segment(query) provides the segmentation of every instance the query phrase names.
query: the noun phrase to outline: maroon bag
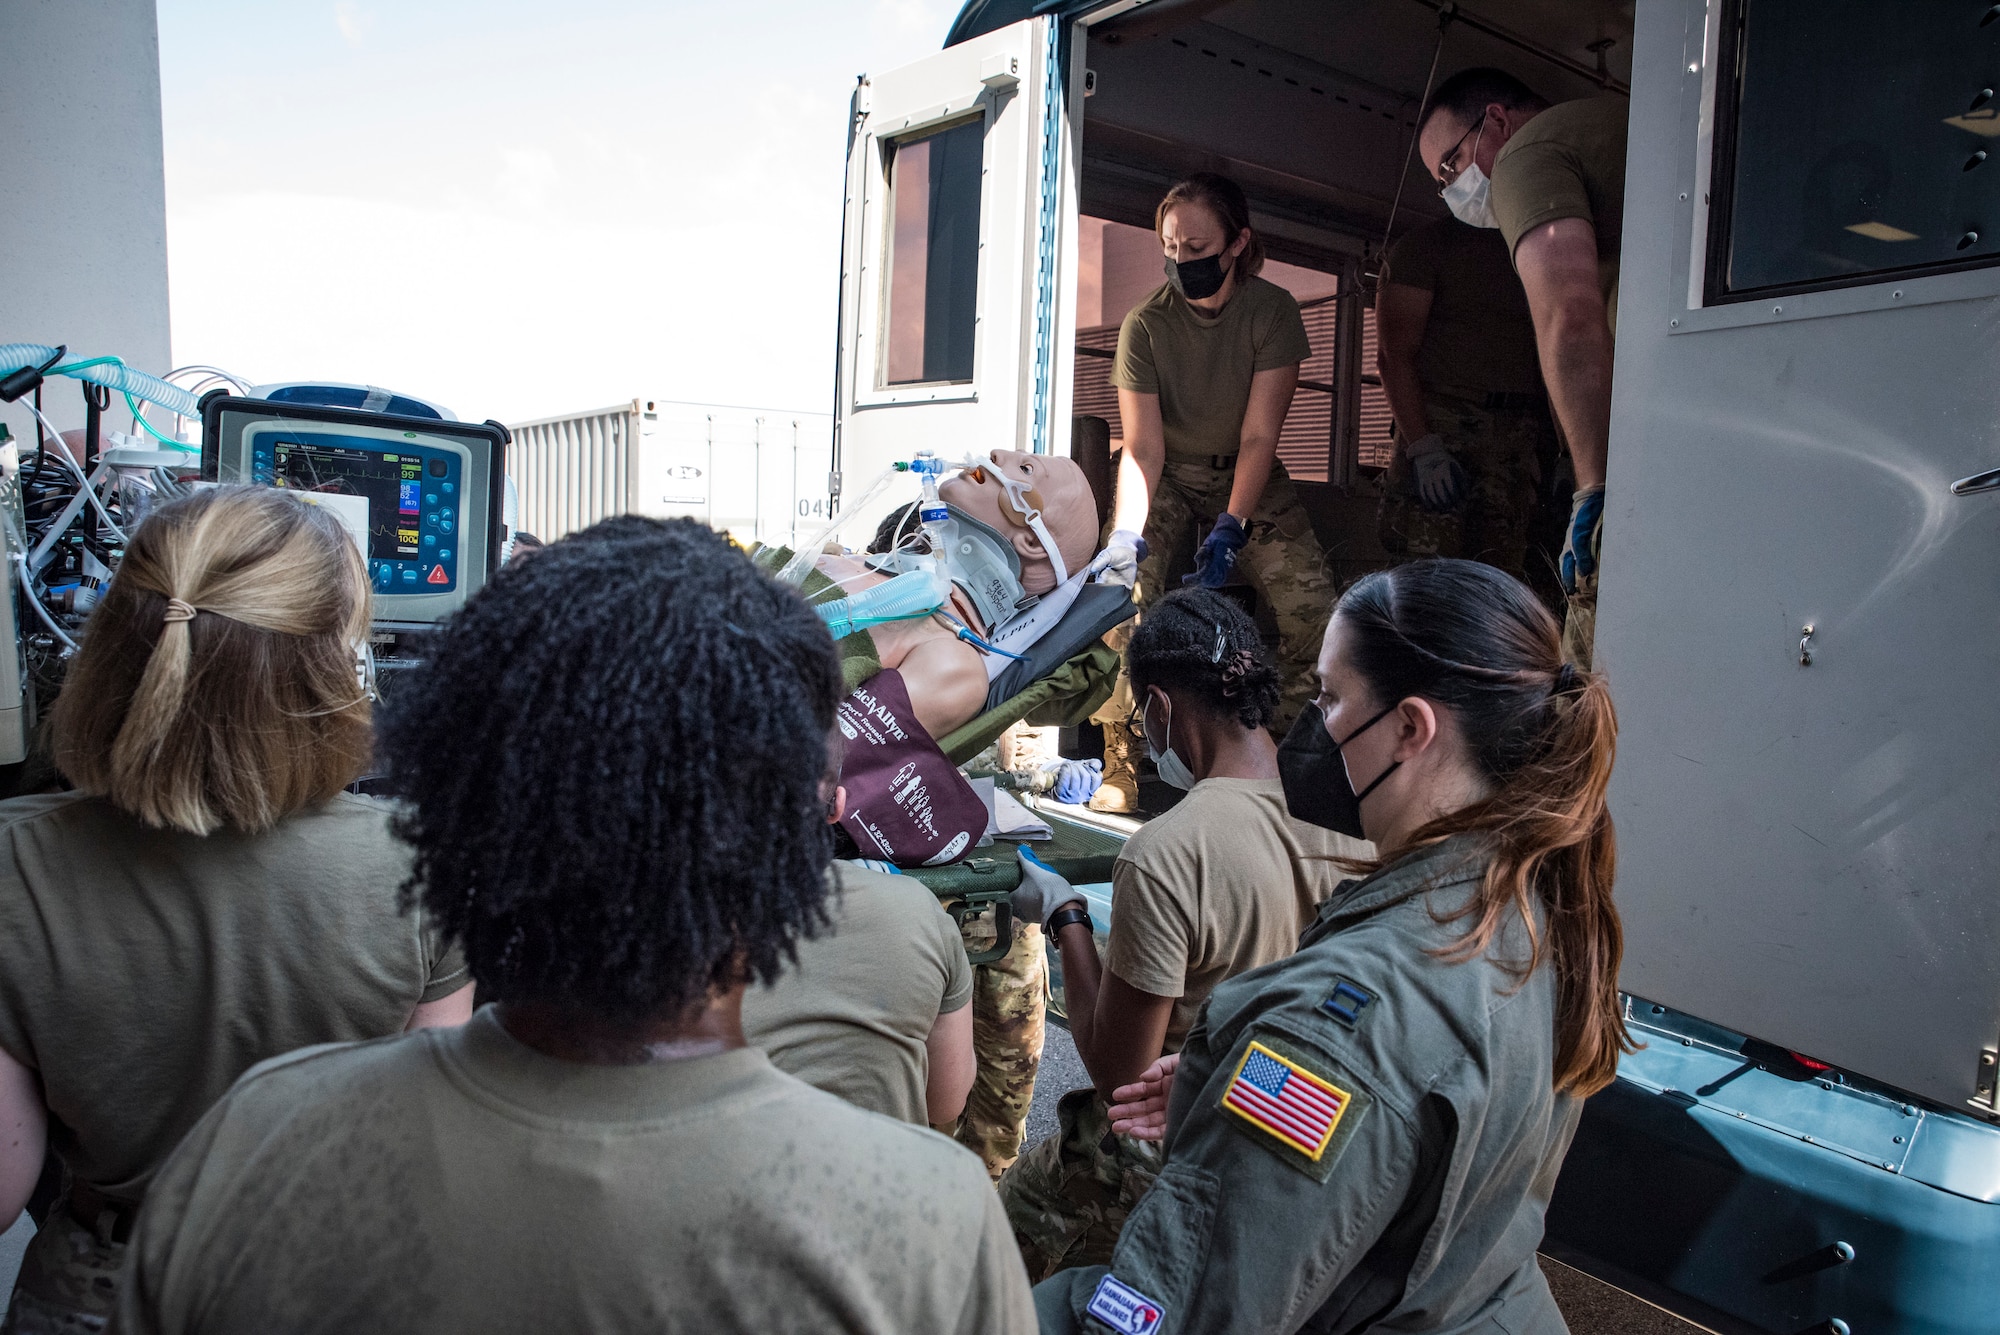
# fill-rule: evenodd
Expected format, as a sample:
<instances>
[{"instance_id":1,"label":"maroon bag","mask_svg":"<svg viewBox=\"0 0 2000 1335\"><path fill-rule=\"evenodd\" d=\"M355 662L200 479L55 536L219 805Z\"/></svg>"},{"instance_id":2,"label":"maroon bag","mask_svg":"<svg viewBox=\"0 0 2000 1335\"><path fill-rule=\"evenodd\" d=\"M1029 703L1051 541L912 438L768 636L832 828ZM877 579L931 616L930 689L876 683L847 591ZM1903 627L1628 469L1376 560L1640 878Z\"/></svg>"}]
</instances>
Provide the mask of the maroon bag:
<instances>
[{"instance_id":1,"label":"maroon bag","mask_svg":"<svg viewBox=\"0 0 2000 1335\"><path fill-rule=\"evenodd\" d=\"M917 720L900 672L885 669L862 684L839 706L837 721L847 743L840 778L847 795L847 809L841 823L866 857L876 857L904 866L940 865L962 858L984 834L988 821L986 806Z\"/></svg>"}]
</instances>

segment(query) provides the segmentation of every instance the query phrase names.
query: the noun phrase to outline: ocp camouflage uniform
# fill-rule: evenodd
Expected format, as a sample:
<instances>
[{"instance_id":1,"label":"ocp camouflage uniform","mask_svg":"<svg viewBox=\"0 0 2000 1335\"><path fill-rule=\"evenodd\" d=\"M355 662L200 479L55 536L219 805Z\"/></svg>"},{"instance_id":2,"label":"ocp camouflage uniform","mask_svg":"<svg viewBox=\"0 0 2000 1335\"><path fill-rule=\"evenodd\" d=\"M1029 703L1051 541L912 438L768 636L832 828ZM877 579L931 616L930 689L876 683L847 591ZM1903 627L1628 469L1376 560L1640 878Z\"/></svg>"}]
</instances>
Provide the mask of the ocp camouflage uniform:
<instances>
[{"instance_id":1,"label":"ocp camouflage uniform","mask_svg":"<svg viewBox=\"0 0 2000 1335\"><path fill-rule=\"evenodd\" d=\"M1112 1133L1107 1105L1095 1089L1080 1089L1064 1095L1058 1106L1059 1131L1026 1152L999 1182L999 1192L1033 1283L1072 1266L1108 1264L1128 1216L1153 1182L1162 1165L1159 1145Z\"/></svg>"},{"instance_id":2,"label":"ocp camouflage uniform","mask_svg":"<svg viewBox=\"0 0 2000 1335\"><path fill-rule=\"evenodd\" d=\"M80 1222L72 1213L67 1201L59 1199L26 1247L0 1335L91 1335L104 1329L115 1307L117 1279L127 1246L122 1239L114 1240L112 1219L120 1217L108 1211L97 1228ZM129 1226L129 1213L122 1220Z\"/></svg>"},{"instance_id":3,"label":"ocp camouflage uniform","mask_svg":"<svg viewBox=\"0 0 2000 1335\"><path fill-rule=\"evenodd\" d=\"M1274 460L1264 492L1247 526L1249 542L1238 554L1235 566L1271 609L1279 634L1277 666L1281 679L1281 703L1271 731L1281 736L1318 690L1315 666L1335 593L1312 524L1282 463ZM1235 455L1197 458L1167 457L1143 533L1150 552L1139 568L1137 595L1141 609L1171 592L1167 571L1176 554L1194 549L1206 537L1216 517L1227 509L1235 477ZM1128 670L1122 665L1118 685L1109 701L1092 718L1101 724L1126 723L1137 713ZM1119 628L1106 640L1122 653L1137 619Z\"/></svg>"},{"instance_id":4,"label":"ocp camouflage uniform","mask_svg":"<svg viewBox=\"0 0 2000 1335\"><path fill-rule=\"evenodd\" d=\"M1384 547L1399 558L1452 557L1484 562L1527 582L1531 531L1541 510L1545 464L1552 462L1559 445L1546 403L1539 394L1493 394L1483 401L1426 391L1423 405L1427 420L1466 473L1466 489L1456 507L1442 514L1425 509L1418 494L1415 471L1400 440L1385 479L1378 515L1379 535Z\"/></svg>"},{"instance_id":5,"label":"ocp camouflage uniform","mask_svg":"<svg viewBox=\"0 0 2000 1335\"><path fill-rule=\"evenodd\" d=\"M957 1141L981 1156L991 1177L996 1181L1020 1154L1044 1041L1047 985L1043 933L1039 926L1015 923L1013 947L1000 960L974 967L973 1042L977 1065L974 1083L954 1133ZM994 914L986 914L965 924L962 935L969 952L990 950L995 940Z\"/></svg>"}]
</instances>

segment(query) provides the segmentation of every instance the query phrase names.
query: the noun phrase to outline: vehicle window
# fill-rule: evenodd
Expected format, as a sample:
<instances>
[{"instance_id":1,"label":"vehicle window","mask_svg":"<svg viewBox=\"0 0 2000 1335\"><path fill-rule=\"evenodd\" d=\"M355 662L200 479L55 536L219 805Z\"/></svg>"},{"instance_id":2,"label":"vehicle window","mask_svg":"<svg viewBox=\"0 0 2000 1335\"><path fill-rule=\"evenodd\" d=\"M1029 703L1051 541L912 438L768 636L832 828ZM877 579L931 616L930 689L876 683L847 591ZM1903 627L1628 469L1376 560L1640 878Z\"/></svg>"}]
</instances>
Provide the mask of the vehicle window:
<instances>
[{"instance_id":1,"label":"vehicle window","mask_svg":"<svg viewBox=\"0 0 2000 1335\"><path fill-rule=\"evenodd\" d=\"M885 294L882 380L887 385L970 381L973 377L984 120L973 119L889 144L889 228Z\"/></svg>"},{"instance_id":2,"label":"vehicle window","mask_svg":"<svg viewBox=\"0 0 2000 1335\"><path fill-rule=\"evenodd\" d=\"M2000 159L2000 67L2000 7L1957 0L1736 0L1724 23L1711 214L1709 296L1714 301L1859 284L1883 278L1992 264L2000 260Z\"/></svg>"}]
</instances>

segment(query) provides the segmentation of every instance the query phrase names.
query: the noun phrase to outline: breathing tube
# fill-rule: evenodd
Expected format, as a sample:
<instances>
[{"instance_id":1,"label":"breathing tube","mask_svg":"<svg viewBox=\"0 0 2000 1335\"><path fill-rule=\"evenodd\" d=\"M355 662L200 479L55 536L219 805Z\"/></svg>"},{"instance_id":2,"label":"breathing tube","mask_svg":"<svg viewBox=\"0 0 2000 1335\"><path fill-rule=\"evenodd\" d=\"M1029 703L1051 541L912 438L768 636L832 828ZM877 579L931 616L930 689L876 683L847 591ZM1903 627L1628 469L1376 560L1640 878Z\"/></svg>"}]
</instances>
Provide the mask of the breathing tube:
<instances>
[{"instance_id":1,"label":"breathing tube","mask_svg":"<svg viewBox=\"0 0 2000 1335\"><path fill-rule=\"evenodd\" d=\"M825 544L849 522L863 513L870 502L897 479L898 469L891 467L882 471L859 496L844 507L842 512L819 530L800 542L792 557L777 575L778 580L796 587L802 586L817 557L822 554Z\"/></svg>"},{"instance_id":2,"label":"breathing tube","mask_svg":"<svg viewBox=\"0 0 2000 1335\"><path fill-rule=\"evenodd\" d=\"M127 366L115 357L98 357L55 366L46 374L64 375L117 390L158 405L185 417L198 416L199 401L196 395L164 380ZM0 377L27 367L39 367L58 357L57 347L31 344L0 344Z\"/></svg>"},{"instance_id":3,"label":"breathing tube","mask_svg":"<svg viewBox=\"0 0 2000 1335\"><path fill-rule=\"evenodd\" d=\"M193 447L165 435L147 420L137 400L143 398L183 417L199 415L199 396L163 379L128 367L117 356L101 356L54 366L66 350L60 347L29 344L0 344L0 378L15 377L25 371L32 373L21 390L39 383L43 375L63 375L122 393L136 423L162 444L179 451L190 451Z\"/></svg>"}]
</instances>

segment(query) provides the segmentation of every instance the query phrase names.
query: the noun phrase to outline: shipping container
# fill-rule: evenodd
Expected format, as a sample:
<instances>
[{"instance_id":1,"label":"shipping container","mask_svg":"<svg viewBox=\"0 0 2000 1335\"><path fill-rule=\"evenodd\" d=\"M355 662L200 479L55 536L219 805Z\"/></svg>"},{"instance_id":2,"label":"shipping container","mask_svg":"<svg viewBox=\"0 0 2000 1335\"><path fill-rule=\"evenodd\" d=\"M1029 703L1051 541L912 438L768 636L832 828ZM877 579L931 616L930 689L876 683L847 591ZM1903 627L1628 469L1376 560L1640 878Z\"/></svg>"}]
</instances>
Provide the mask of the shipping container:
<instances>
[{"instance_id":1,"label":"shipping container","mask_svg":"<svg viewBox=\"0 0 2000 1335\"><path fill-rule=\"evenodd\" d=\"M507 468L519 494L519 528L548 542L620 513L696 518L745 542L790 542L826 518L831 456L831 414L656 399L635 399L621 405L512 424Z\"/></svg>"}]
</instances>

